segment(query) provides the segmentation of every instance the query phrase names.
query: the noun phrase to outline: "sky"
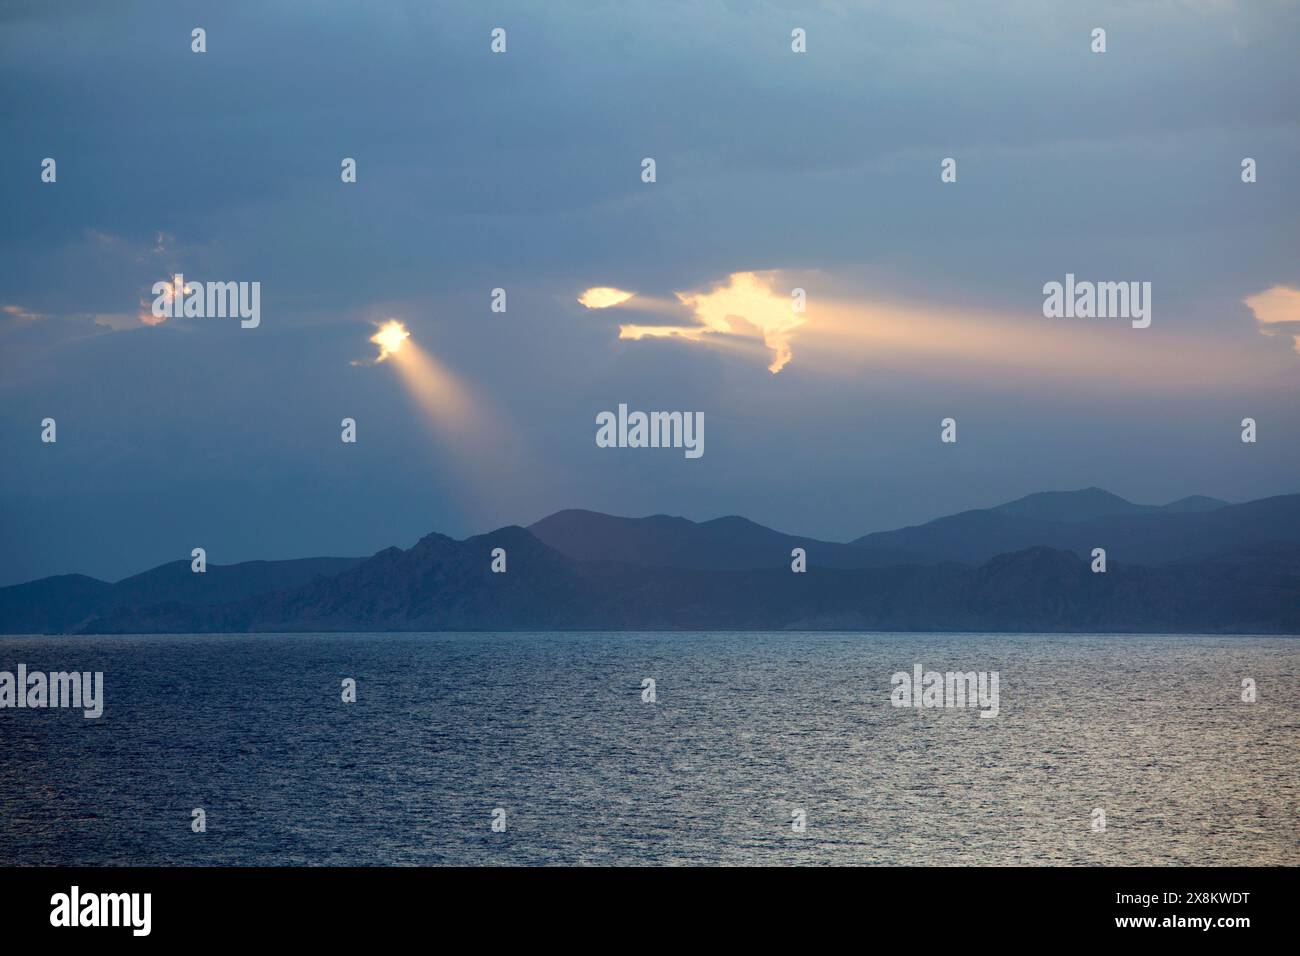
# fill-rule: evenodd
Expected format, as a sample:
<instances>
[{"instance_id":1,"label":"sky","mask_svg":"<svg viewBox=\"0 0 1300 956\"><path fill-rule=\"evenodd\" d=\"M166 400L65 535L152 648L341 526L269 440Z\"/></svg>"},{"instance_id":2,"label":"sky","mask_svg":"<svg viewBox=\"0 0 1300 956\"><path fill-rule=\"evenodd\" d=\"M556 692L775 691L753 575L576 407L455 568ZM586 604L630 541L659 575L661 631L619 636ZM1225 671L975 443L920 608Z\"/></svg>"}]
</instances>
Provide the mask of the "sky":
<instances>
[{"instance_id":1,"label":"sky","mask_svg":"<svg viewBox=\"0 0 1300 956\"><path fill-rule=\"evenodd\" d=\"M840 541L1042 491L1098 486L1145 504L1201 493L1239 502L1300 489L1300 5L1274 2L688 3L297 2L92 4L18 0L0 9L0 586L69 571L114 580L205 547L210 562L370 553L438 531L460 538L576 506L623 515L744 516L784 531ZM706 452L597 447L596 415L619 408L703 413ZM152 286L180 272L188 281L260 282L260 320L154 317ZM1151 283L1151 322L1043 316L1045 283L1087 280ZM377 327L402 322L409 346L378 362ZM1240 441L1242 418L1257 419L1258 442ZM957 420L957 443L939 442L945 417ZM342 418L356 420L356 443L340 441ZM356 183L341 181L343 158L356 159ZM191 51L193 28L206 30L206 53ZM45 418L57 421L57 442L40 441ZM956 159L956 182L941 181L943 159ZM56 182L41 181L44 158L56 159ZM1106 52L1092 52L1094 28L1106 29ZM1241 181L1245 157L1256 160L1256 182ZM792 52L793 29L805 30L806 53ZM505 53L490 49L496 27L506 30Z\"/></svg>"}]
</instances>

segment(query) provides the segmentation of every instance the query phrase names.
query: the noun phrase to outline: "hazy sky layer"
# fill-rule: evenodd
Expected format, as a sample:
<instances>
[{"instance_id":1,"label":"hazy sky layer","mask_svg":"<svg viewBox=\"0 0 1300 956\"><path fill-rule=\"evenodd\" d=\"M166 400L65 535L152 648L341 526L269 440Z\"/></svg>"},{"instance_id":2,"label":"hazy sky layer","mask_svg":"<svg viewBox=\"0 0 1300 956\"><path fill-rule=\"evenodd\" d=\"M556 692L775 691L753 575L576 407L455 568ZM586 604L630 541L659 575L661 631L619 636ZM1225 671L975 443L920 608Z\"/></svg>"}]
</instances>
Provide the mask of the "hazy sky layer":
<instances>
[{"instance_id":1,"label":"hazy sky layer","mask_svg":"<svg viewBox=\"0 0 1300 956\"><path fill-rule=\"evenodd\" d=\"M0 584L72 570L113 579L206 547L209 562L371 552L439 530L459 537L571 507L705 519L735 512L783 530L842 540L1044 490L1099 486L1144 503L1203 493L1237 501L1300 490L1300 222L1300 6L1275 2L1025 3L185 3L17 3L0 9ZM152 284L180 271L191 281L260 281L261 326L208 317L147 324ZM618 407L704 412L705 454L595 447L596 414ZM1043 285L1070 273L1082 280L1151 282L1153 323L1043 317ZM437 385L423 389L391 361L373 364L375 323L403 321ZM576 298L595 285L637 293L616 308L588 310ZM794 323L783 319L791 288L807 290L807 311ZM634 338L619 329L668 326L695 333ZM958 420L958 444L939 443L940 419ZM1244 416L1259 421L1258 444L1239 441ZM357 419L358 443L339 441L341 418ZM358 182L340 182L341 158L357 159ZM958 160L957 183L940 183L942 158ZM492 28L507 29L507 53L490 53ZM43 418L57 419L58 443L40 443ZM790 52L792 28L807 30L807 54ZM1090 52L1092 28L1107 29L1107 53ZM58 182L41 183L42 158L57 159ZM190 52L193 27L207 29L207 53ZM1242 158L1257 160L1258 182L1241 182ZM494 287L507 289L507 312L489 310ZM641 182L642 158L656 159L657 183Z\"/></svg>"}]
</instances>

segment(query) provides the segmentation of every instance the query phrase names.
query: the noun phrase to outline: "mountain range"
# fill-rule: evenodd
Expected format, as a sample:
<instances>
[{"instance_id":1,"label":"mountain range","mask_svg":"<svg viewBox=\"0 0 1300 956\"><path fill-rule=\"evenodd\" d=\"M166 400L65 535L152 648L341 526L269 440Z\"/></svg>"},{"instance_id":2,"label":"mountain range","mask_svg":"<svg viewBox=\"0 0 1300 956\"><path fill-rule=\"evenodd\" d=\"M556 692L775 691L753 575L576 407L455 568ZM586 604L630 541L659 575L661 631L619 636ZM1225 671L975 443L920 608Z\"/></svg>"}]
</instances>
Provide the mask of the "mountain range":
<instances>
[{"instance_id":1,"label":"mountain range","mask_svg":"<svg viewBox=\"0 0 1300 956\"><path fill-rule=\"evenodd\" d=\"M1300 494L1234 504L1198 496L1160 506L1138 505L1097 488L1035 494L993 508L969 511L840 543L786 534L733 515L699 523L665 515L629 519L581 510L560 511L526 528L513 525L460 541L434 532L407 549L388 548L368 558L313 558L211 566L200 575L181 559L112 584L82 575L62 575L0 589L0 633L91 633L620 629L780 629L978 631L1300 633ZM807 573L791 572L791 551L806 551ZM1106 549L1106 573L1091 571L1092 550ZM506 572L492 571L492 551L506 551Z\"/></svg>"}]
</instances>

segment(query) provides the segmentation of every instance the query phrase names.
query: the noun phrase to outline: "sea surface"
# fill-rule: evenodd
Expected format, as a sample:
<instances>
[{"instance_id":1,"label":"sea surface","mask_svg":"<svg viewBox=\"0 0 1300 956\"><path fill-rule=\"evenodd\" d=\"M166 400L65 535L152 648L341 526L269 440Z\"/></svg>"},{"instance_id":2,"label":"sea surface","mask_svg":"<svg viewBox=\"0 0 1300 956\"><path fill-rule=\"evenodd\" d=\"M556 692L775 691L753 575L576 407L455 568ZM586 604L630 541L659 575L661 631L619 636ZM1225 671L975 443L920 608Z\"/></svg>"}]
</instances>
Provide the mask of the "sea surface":
<instances>
[{"instance_id":1,"label":"sea surface","mask_svg":"<svg viewBox=\"0 0 1300 956\"><path fill-rule=\"evenodd\" d=\"M0 709L0 860L5 864L485 864L1300 864L1300 640L1283 637L788 633L513 633L67 637L0 637L0 669L104 671L105 715L90 721L77 710ZM1000 716L980 719L977 710L894 708L890 675L920 663L926 670L999 671ZM1242 678L1256 681L1258 701L1242 702ZM357 682L356 703L340 700L345 677ZM190 829L195 807L206 812L206 833ZM656 702L643 701L643 679L654 678ZM1093 832L1095 809L1105 812L1105 832ZM505 832L491 828L497 809L504 810ZM791 828L797 810L807 817L803 833Z\"/></svg>"}]
</instances>

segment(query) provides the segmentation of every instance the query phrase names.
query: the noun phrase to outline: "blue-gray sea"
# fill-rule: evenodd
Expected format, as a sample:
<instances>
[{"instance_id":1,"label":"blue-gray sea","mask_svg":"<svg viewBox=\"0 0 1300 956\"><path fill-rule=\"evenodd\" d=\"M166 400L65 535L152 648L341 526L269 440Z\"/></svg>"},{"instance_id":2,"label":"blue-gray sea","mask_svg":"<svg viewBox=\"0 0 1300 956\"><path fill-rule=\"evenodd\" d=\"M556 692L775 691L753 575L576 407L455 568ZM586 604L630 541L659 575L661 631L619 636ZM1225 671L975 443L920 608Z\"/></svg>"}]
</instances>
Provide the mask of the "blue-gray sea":
<instances>
[{"instance_id":1,"label":"blue-gray sea","mask_svg":"<svg viewBox=\"0 0 1300 956\"><path fill-rule=\"evenodd\" d=\"M0 669L104 671L105 714L96 721L69 710L0 709L0 862L13 864L1300 864L1300 640L1281 637L786 633L512 633L47 637L0 637ZM999 671L1000 714L990 720L971 710L891 707L891 675L920 663L926 670ZM192 809L204 808L207 832L191 832ZM344 678L357 680L357 702L341 701ZM1255 680L1258 700L1242 702L1244 678ZM654 678L656 702L643 701L643 679ZM491 829L497 808L505 811L505 832ZM1105 812L1105 832L1093 831L1096 808ZM799 810L807 816L803 833L791 828Z\"/></svg>"}]
</instances>

